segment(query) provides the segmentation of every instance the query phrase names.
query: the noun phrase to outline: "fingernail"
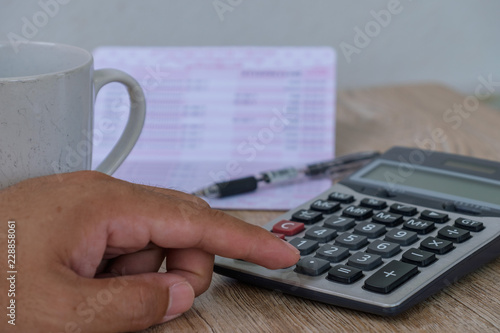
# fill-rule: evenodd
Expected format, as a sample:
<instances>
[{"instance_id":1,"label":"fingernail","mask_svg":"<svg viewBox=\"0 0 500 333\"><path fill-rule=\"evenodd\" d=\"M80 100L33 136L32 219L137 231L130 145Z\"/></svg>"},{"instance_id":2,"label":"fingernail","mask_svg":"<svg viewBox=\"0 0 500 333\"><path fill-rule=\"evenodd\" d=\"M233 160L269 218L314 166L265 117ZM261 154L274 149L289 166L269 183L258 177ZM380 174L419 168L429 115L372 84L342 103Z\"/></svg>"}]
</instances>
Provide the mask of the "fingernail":
<instances>
[{"instance_id":1,"label":"fingernail","mask_svg":"<svg viewBox=\"0 0 500 333\"><path fill-rule=\"evenodd\" d=\"M294 246L286 241L282 241L297 255L301 254L300 253L300 251Z\"/></svg>"},{"instance_id":2,"label":"fingernail","mask_svg":"<svg viewBox=\"0 0 500 333\"><path fill-rule=\"evenodd\" d=\"M162 322L168 321L178 317L185 312L190 309L194 301L194 291L191 285L187 282L180 282L173 285L169 288L169 305L165 315L163 318Z\"/></svg>"}]
</instances>

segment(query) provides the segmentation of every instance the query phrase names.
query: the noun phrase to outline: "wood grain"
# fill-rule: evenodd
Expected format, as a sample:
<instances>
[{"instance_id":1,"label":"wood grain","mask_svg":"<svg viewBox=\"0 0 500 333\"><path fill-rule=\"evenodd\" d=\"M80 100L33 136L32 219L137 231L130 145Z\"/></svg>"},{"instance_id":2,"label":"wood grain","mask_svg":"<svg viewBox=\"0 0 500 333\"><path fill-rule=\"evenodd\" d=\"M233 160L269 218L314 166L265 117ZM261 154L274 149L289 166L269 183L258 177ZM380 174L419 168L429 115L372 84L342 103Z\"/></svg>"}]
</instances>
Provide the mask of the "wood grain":
<instances>
[{"instance_id":1,"label":"wood grain","mask_svg":"<svg viewBox=\"0 0 500 333\"><path fill-rule=\"evenodd\" d=\"M500 274L500 258L496 260L463 278L399 316L388 318L327 305L244 284L225 277L214 275L212 286L207 292L197 298L192 309L177 320L142 331L150 333L175 332L407 332L500 332L500 288L496 285ZM337 155L372 149L383 151L394 145L426 148L496 160L500 160L500 112L483 105L475 107L467 106L468 111L451 121L449 110L474 100L474 96L463 96L439 84L421 84L415 85L374 88L340 92L338 96L336 148ZM282 212L231 211L227 212L255 224L263 225Z\"/></svg>"}]
</instances>

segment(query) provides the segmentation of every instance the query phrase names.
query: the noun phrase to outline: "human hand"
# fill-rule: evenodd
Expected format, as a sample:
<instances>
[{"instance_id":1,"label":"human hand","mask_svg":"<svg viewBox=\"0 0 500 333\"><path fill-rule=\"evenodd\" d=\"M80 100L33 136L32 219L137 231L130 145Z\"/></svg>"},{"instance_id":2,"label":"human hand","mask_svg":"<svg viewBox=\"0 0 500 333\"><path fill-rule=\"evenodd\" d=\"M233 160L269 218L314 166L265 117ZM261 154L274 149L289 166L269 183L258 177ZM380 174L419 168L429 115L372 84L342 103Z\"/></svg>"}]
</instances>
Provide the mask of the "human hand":
<instances>
[{"instance_id":1,"label":"human hand","mask_svg":"<svg viewBox=\"0 0 500 333\"><path fill-rule=\"evenodd\" d=\"M31 179L0 191L0 248L7 249L7 221L15 221L16 266L15 287L15 326L7 323L9 316L0 323L1 332L116 332L138 330L173 319L189 309L196 296L204 292L210 284L215 254L250 261L272 269L288 267L296 263L300 256L297 250L265 230L210 208L203 200L177 191L131 184L96 172L85 171ZM5 299L9 289L8 281L3 277L1 287L3 309L9 306L9 299ZM157 273L166 256L167 273ZM0 265L3 272L9 271L5 255Z\"/></svg>"}]
</instances>

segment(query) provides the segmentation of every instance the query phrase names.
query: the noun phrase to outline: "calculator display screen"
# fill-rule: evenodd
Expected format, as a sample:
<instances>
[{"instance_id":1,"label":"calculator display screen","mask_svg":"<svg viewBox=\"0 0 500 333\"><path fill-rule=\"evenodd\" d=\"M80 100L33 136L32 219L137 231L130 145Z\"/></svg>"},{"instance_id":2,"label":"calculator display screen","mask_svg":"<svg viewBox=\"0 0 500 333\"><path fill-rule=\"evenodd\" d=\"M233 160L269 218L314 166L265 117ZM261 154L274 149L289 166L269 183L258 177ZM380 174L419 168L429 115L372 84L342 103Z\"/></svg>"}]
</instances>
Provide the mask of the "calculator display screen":
<instances>
[{"instance_id":1,"label":"calculator display screen","mask_svg":"<svg viewBox=\"0 0 500 333\"><path fill-rule=\"evenodd\" d=\"M365 180L372 180L378 182L382 182L394 191L398 187L406 189L420 189L422 193L429 194L434 194L438 193L446 195L451 199L464 198L470 199L475 202L483 202L500 205L500 183L488 179L442 170L424 167L407 166L400 164L396 164L380 163L359 177Z\"/></svg>"},{"instance_id":2,"label":"calculator display screen","mask_svg":"<svg viewBox=\"0 0 500 333\"><path fill-rule=\"evenodd\" d=\"M452 159L449 159L444 162L445 167L446 166L452 167L478 172L488 174L493 174L497 171L495 170L497 169L488 167L481 165L470 163L465 162Z\"/></svg>"}]
</instances>

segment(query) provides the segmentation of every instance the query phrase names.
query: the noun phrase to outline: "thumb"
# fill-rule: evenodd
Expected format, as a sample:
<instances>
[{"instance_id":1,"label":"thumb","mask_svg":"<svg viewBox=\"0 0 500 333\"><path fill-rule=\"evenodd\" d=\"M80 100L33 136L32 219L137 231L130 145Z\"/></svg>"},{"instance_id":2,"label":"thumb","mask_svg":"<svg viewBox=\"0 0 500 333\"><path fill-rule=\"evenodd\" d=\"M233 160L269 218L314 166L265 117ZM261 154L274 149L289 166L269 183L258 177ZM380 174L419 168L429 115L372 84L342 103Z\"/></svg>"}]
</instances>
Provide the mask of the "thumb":
<instances>
[{"instance_id":1,"label":"thumb","mask_svg":"<svg viewBox=\"0 0 500 333\"><path fill-rule=\"evenodd\" d=\"M141 330L156 324L162 323L175 318L190 309L193 303L195 295L193 288L184 278L178 275L166 273L150 273L127 276L123 276L111 278L87 280L86 287L80 288L81 291L85 291L85 300L77 306L76 311L81 320L83 331L98 332L116 332Z\"/></svg>"}]
</instances>

